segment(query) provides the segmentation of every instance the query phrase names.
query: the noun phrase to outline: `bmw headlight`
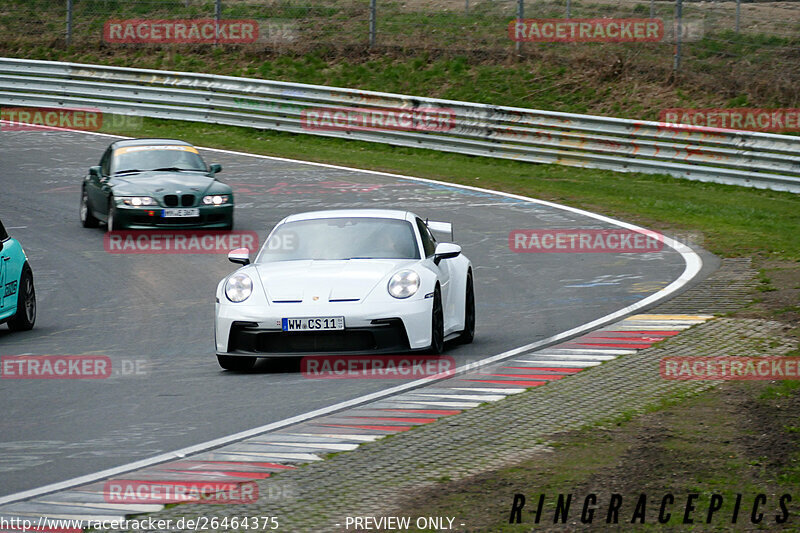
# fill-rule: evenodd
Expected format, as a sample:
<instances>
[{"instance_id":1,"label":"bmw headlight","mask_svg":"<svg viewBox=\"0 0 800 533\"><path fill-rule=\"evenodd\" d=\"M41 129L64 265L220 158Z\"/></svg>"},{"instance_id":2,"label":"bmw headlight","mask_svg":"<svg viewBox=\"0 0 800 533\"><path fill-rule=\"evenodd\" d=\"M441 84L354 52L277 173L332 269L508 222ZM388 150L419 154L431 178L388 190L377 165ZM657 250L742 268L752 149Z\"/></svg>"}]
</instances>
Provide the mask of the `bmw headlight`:
<instances>
[{"instance_id":1,"label":"bmw headlight","mask_svg":"<svg viewBox=\"0 0 800 533\"><path fill-rule=\"evenodd\" d=\"M243 273L237 273L229 277L225 285L225 293L227 297L231 302L238 303L247 299L252 294L253 283L250 277Z\"/></svg>"},{"instance_id":2,"label":"bmw headlight","mask_svg":"<svg viewBox=\"0 0 800 533\"><path fill-rule=\"evenodd\" d=\"M158 205L154 198L145 196L126 196L119 199L126 205L137 207L142 206L151 206Z\"/></svg>"},{"instance_id":3,"label":"bmw headlight","mask_svg":"<svg viewBox=\"0 0 800 533\"><path fill-rule=\"evenodd\" d=\"M388 286L388 291L394 298L403 299L412 296L418 291L420 284L420 279L418 274L411 270L403 270L393 275L389 281Z\"/></svg>"},{"instance_id":4,"label":"bmw headlight","mask_svg":"<svg viewBox=\"0 0 800 533\"><path fill-rule=\"evenodd\" d=\"M221 205L229 202L229 195L208 195L203 197L203 204L208 205Z\"/></svg>"}]
</instances>

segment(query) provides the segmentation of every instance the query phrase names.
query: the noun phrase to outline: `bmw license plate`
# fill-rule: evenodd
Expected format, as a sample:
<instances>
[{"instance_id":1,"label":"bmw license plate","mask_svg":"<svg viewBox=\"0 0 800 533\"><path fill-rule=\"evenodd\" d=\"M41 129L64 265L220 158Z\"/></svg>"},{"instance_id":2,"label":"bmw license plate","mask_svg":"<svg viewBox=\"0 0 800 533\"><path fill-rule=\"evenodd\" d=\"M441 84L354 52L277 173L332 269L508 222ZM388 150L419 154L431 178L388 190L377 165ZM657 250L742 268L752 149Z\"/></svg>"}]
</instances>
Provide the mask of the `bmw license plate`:
<instances>
[{"instance_id":1,"label":"bmw license plate","mask_svg":"<svg viewBox=\"0 0 800 533\"><path fill-rule=\"evenodd\" d=\"M282 331L315 331L340 330L344 330L344 317L341 316L337 317L318 317L296 318L282 318Z\"/></svg>"},{"instance_id":2,"label":"bmw license plate","mask_svg":"<svg viewBox=\"0 0 800 533\"><path fill-rule=\"evenodd\" d=\"M199 217L199 208L173 208L171 209L162 209L162 217L167 218L190 217Z\"/></svg>"}]
</instances>

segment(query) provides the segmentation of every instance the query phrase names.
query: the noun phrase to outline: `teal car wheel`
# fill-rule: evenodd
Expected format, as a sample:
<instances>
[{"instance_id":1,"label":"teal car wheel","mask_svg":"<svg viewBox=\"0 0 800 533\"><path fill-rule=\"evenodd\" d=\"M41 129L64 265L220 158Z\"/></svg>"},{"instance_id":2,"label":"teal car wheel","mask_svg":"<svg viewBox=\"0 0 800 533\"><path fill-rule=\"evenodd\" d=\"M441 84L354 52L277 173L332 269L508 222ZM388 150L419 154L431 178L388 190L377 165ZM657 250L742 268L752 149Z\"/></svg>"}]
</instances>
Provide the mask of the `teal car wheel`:
<instances>
[{"instance_id":1,"label":"teal car wheel","mask_svg":"<svg viewBox=\"0 0 800 533\"><path fill-rule=\"evenodd\" d=\"M32 273L27 263L23 268L19 284L19 291L16 314L8 322L8 327L13 331L24 331L32 329L34 325L36 317L36 306L35 291Z\"/></svg>"}]
</instances>

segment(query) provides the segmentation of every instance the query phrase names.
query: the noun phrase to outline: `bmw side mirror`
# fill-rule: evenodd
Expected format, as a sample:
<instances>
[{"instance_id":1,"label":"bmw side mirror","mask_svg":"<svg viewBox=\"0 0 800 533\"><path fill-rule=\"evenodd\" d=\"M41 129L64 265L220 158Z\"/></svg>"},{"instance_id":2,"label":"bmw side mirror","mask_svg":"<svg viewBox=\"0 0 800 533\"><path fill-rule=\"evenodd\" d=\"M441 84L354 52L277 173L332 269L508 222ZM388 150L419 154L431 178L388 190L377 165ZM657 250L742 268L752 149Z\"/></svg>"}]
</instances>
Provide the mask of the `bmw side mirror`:
<instances>
[{"instance_id":1,"label":"bmw side mirror","mask_svg":"<svg viewBox=\"0 0 800 533\"><path fill-rule=\"evenodd\" d=\"M228 260L234 263L245 265L250 264L250 254L249 249L245 248L238 248L240 249L235 249L229 252L228 256Z\"/></svg>"},{"instance_id":2,"label":"bmw side mirror","mask_svg":"<svg viewBox=\"0 0 800 533\"><path fill-rule=\"evenodd\" d=\"M438 265L440 261L444 259L448 259L456 257L461 254L461 248L459 245L452 243L438 243L435 249L433 262Z\"/></svg>"},{"instance_id":3,"label":"bmw side mirror","mask_svg":"<svg viewBox=\"0 0 800 533\"><path fill-rule=\"evenodd\" d=\"M217 164L215 163L209 165L209 171L214 174L218 173L222 171L222 167L221 164Z\"/></svg>"},{"instance_id":4,"label":"bmw side mirror","mask_svg":"<svg viewBox=\"0 0 800 533\"><path fill-rule=\"evenodd\" d=\"M89 176L95 178L100 179L101 177L101 167L99 166L93 166L89 168Z\"/></svg>"}]
</instances>

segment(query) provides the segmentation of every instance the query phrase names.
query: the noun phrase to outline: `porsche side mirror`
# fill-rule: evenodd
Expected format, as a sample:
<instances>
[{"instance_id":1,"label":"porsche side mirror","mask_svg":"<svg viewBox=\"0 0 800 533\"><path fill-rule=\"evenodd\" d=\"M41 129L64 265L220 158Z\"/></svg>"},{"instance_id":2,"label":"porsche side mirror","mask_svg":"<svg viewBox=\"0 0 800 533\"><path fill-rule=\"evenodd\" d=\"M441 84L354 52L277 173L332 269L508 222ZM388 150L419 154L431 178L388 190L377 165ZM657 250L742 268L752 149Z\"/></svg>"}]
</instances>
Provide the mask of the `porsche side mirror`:
<instances>
[{"instance_id":1,"label":"porsche side mirror","mask_svg":"<svg viewBox=\"0 0 800 533\"><path fill-rule=\"evenodd\" d=\"M444 259L448 259L456 257L461 254L461 248L459 245L452 243L438 243L435 249L434 258L434 263L438 265L440 261Z\"/></svg>"},{"instance_id":2,"label":"porsche side mirror","mask_svg":"<svg viewBox=\"0 0 800 533\"><path fill-rule=\"evenodd\" d=\"M89 168L89 176L95 178L100 179L101 177L101 167L99 166L93 166Z\"/></svg>"},{"instance_id":3,"label":"porsche side mirror","mask_svg":"<svg viewBox=\"0 0 800 533\"><path fill-rule=\"evenodd\" d=\"M222 171L222 167L221 164L217 164L215 163L209 165L209 171L214 174L218 173Z\"/></svg>"},{"instance_id":4,"label":"porsche side mirror","mask_svg":"<svg viewBox=\"0 0 800 533\"><path fill-rule=\"evenodd\" d=\"M249 249L245 248L238 248L240 249L235 249L229 252L228 256L228 260L234 263L245 265L250 264L250 254Z\"/></svg>"}]
</instances>

